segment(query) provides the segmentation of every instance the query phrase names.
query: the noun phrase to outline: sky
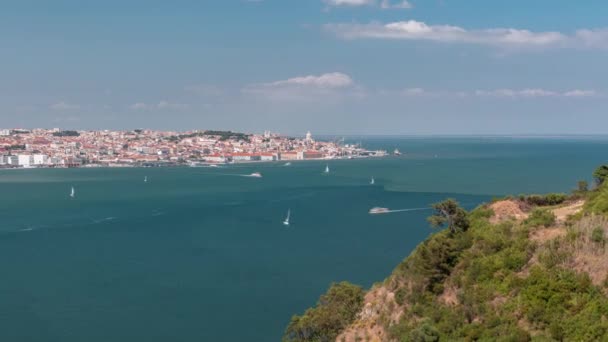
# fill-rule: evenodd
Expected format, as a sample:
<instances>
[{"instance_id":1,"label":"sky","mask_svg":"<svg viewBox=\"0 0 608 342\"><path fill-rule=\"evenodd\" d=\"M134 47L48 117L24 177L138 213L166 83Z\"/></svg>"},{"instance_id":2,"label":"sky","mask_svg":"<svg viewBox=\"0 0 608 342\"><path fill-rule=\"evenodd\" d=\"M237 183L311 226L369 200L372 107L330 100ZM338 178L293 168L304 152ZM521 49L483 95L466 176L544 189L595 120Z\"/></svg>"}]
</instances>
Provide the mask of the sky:
<instances>
[{"instance_id":1,"label":"sky","mask_svg":"<svg viewBox=\"0 0 608 342\"><path fill-rule=\"evenodd\" d=\"M168 130L219 129L253 132L272 131L287 134L303 134L309 130L316 134L475 134L608 134L608 1L587 0L583 3L569 0L522 0L500 1L474 0L137 0L0 0L0 128L128 129L141 128Z\"/></svg>"}]
</instances>

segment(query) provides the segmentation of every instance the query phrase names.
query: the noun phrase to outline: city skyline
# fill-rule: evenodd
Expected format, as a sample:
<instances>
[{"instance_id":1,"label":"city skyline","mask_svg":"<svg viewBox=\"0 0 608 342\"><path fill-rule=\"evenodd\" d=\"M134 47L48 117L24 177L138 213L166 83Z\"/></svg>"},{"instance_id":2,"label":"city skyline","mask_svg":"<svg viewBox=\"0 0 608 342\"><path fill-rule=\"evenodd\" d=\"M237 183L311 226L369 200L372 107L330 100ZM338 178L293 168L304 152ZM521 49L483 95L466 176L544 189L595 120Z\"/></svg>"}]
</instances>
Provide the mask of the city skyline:
<instances>
[{"instance_id":1,"label":"city skyline","mask_svg":"<svg viewBox=\"0 0 608 342\"><path fill-rule=\"evenodd\" d=\"M567 1L537 1L532 5L521 0L498 4L474 0L463 4L452 1L392 0L229 1L215 2L176 1L170 4L159 1L110 1L92 4L60 0L51 5L34 1L12 2L0 14L1 63L0 96L0 119L3 127L127 130L137 128L165 130L220 129L248 132L275 131L298 136L310 129L318 134L456 135L603 134L608 121L603 109L608 102L607 69L603 68L608 46L608 24L602 16L608 5L596 0L583 6Z\"/></svg>"}]
</instances>

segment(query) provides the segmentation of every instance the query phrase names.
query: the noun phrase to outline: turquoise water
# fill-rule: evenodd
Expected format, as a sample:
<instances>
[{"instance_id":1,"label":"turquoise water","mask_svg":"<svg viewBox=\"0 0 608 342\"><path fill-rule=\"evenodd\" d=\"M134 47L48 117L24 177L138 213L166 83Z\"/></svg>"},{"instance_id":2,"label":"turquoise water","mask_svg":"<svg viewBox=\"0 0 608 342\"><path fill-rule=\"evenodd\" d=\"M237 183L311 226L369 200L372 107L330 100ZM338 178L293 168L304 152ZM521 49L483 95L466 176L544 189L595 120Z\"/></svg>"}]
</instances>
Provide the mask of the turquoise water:
<instances>
[{"instance_id":1,"label":"turquoise water","mask_svg":"<svg viewBox=\"0 0 608 342\"><path fill-rule=\"evenodd\" d=\"M291 315L311 306L332 281L348 280L366 286L383 279L421 241L431 233L425 221L428 210L372 216L366 213L372 207L423 208L446 197L455 197L469 208L494 196L527 192L569 191L579 179L588 178L595 166L608 161L608 140L597 139L541 140L537 139L387 138L367 138L362 141L367 148L399 149L407 154L400 158L330 161L331 174L322 174L326 162L299 162L285 168L281 163L202 168L25 170L0 172L0 341L278 341ZM286 228L281 222L290 208L292 225ZM263 178L242 177L255 171L263 173ZM76 187L76 199L69 199L70 186ZM370 177L375 176L376 186L369 186Z\"/></svg>"}]
</instances>

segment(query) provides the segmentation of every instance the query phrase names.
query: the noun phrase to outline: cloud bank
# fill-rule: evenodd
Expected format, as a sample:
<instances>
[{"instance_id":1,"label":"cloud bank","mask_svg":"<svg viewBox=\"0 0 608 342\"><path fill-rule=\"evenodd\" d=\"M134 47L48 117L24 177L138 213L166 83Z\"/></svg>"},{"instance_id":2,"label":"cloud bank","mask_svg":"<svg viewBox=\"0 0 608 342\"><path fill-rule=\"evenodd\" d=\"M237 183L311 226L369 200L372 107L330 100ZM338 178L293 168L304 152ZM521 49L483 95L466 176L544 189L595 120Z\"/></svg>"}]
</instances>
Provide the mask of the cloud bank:
<instances>
[{"instance_id":1,"label":"cloud bank","mask_svg":"<svg viewBox=\"0 0 608 342\"><path fill-rule=\"evenodd\" d=\"M590 48L603 49L608 48L608 29L584 29L578 30L571 34L567 34L555 31L534 32L526 29L504 28L493 28L470 30L457 26L447 25L431 25L415 20L383 23L358 24L354 23L328 24L324 25L324 29L342 39L383 39L439 42L444 43L461 43L512 48L548 47L559 48Z\"/></svg>"}]
</instances>

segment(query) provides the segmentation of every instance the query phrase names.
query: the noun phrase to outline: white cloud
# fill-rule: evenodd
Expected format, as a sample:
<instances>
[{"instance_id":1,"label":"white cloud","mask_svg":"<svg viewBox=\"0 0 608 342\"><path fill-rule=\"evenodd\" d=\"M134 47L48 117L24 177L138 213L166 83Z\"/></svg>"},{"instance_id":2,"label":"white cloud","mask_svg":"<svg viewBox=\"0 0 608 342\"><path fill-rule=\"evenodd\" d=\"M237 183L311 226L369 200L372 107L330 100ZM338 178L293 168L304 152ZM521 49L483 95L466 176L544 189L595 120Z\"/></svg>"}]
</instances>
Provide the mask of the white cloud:
<instances>
[{"instance_id":1,"label":"white cloud","mask_svg":"<svg viewBox=\"0 0 608 342\"><path fill-rule=\"evenodd\" d=\"M349 96L363 96L363 92L360 88L356 87L355 83L349 75L337 72L314 75L302 76L266 83L251 84L243 88L242 92L247 95L251 95L274 101L314 101L322 99L325 101L340 99Z\"/></svg>"},{"instance_id":2,"label":"white cloud","mask_svg":"<svg viewBox=\"0 0 608 342\"><path fill-rule=\"evenodd\" d=\"M429 25L423 22L412 20L383 24L379 23L361 24L325 24L325 29L344 39L385 39L431 41L450 43L463 43L494 46L507 48L540 47L561 47L608 48L608 29L590 30L579 30L570 35L554 31L535 32L523 29L505 28L494 28L470 30L457 26L447 25Z\"/></svg>"},{"instance_id":3,"label":"white cloud","mask_svg":"<svg viewBox=\"0 0 608 342\"><path fill-rule=\"evenodd\" d=\"M80 109L80 106L76 104L72 104L62 101L51 105L50 104L50 108L53 110L73 110Z\"/></svg>"},{"instance_id":4,"label":"white cloud","mask_svg":"<svg viewBox=\"0 0 608 342\"><path fill-rule=\"evenodd\" d=\"M144 103L139 102L130 106L129 108L136 110L142 110L149 109L149 106Z\"/></svg>"},{"instance_id":5,"label":"white cloud","mask_svg":"<svg viewBox=\"0 0 608 342\"><path fill-rule=\"evenodd\" d=\"M370 6L379 7L383 9L409 9L413 7L411 3L407 0L324 0L325 4L332 7L353 7Z\"/></svg>"},{"instance_id":6,"label":"white cloud","mask_svg":"<svg viewBox=\"0 0 608 342\"><path fill-rule=\"evenodd\" d=\"M564 96L569 97L592 97L597 95L597 92L593 90L582 90L577 89L569 91L568 91L564 93Z\"/></svg>"},{"instance_id":7,"label":"white cloud","mask_svg":"<svg viewBox=\"0 0 608 342\"><path fill-rule=\"evenodd\" d=\"M189 106L187 104L177 103L172 103L165 101L161 101L157 104L157 108L160 109L169 109L178 110L187 109Z\"/></svg>"},{"instance_id":8,"label":"white cloud","mask_svg":"<svg viewBox=\"0 0 608 342\"><path fill-rule=\"evenodd\" d=\"M355 83L350 76L346 74L338 72L331 73L327 73L319 75L312 75L296 77L270 83L266 83L265 85L274 87L291 86L317 87L320 88L339 88L351 86Z\"/></svg>"},{"instance_id":9,"label":"white cloud","mask_svg":"<svg viewBox=\"0 0 608 342\"><path fill-rule=\"evenodd\" d=\"M148 104L141 102L136 103L128 107L134 110L181 110L188 109L190 105L178 103L171 103L167 101L161 101L157 104Z\"/></svg>"},{"instance_id":10,"label":"white cloud","mask_svg":"<svg viewBox=\"0 0 608 342\"><path fill-rule=\"evenodd\" d=\"M478 90L473 93L477 96L487 96L509 98L529 98L552 97L587 97L596 96L597 92L594 90L579 90L579 89L560 92L558 91L549 90L538 88L529 88L525 89L507 89L485 90Z\"/></svg>"},{"instance_id":11,"label":"white cloud","mask_svg":"<svg viewBox=\"0 0 608 342\"><path fill-rule=\"evenodd\" d=\"M409 9L413 7L411 3L407 0L402 0L395 2L390 1L392 0L382 0L380 7L383 9Z\"/></svg>"},{"instance_id":12,"label":"white cloud","mask_svg":"<svg viewBox=\"0 0 608 342\"><path fill-rule=\"evenodd\" d=\"M402 93L403 95L408 96L419 96L424 95L429 93L422 88L407 88L402 91Z\"/></svg>"},{"instance_id":13,"label":"white cloud","mask_svg":"<svg viewBox=\"0 0 608 342\"><path fill-rule=\"evenodd\" d=\"M325 3L330 6L354 6L352 7L358 6L373 5L375 2L375 0L324 0Z\"/></svg>"}]
</instances>

